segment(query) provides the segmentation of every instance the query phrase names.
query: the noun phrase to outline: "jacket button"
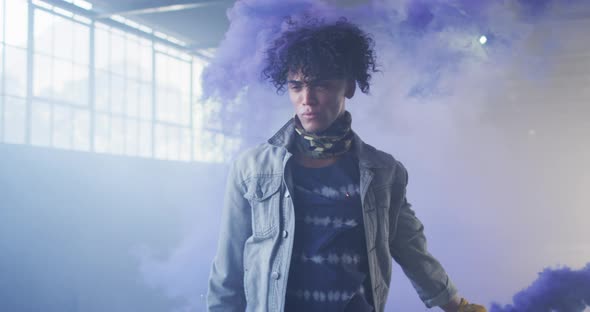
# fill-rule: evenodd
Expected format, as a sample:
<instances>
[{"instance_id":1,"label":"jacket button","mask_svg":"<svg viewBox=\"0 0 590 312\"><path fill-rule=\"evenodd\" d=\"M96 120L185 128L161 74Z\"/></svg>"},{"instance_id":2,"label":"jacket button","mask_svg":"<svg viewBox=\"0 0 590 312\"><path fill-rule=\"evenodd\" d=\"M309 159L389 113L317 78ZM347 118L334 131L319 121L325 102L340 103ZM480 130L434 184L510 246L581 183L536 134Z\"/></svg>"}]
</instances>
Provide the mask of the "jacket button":
<instances>
[{"instance_id":1,"label":"jacket button","mask_svg":"<svg viewBox=\"0 0 590 312\"><path fill-rule=\"evenodd\" d=\"M286 192L284 196L287 198L291 197L290 196L290 193L288 192Z\"/></svg>"},{"instance_id":2,"label":"jacket button","mask_svg":"<svg viewBox=\"0 0 590 312\"><path fill-rule=\"evenodd\" d=\"M279 272L274 271L273 273L272 271L271 277L276 280L277 280L281 277L280 276Z\"/></svg>"},{"instance_id":3,"label":"jacket button","mask_svg":"<svg viewBox=\"0 0 590 312\"><path fill-rule=\"evenodd\" d=\"M284 230L282 234L283 238L287 238L288 237L288 233L285 229L285 232Z\"/></svg>"}]
</instances>

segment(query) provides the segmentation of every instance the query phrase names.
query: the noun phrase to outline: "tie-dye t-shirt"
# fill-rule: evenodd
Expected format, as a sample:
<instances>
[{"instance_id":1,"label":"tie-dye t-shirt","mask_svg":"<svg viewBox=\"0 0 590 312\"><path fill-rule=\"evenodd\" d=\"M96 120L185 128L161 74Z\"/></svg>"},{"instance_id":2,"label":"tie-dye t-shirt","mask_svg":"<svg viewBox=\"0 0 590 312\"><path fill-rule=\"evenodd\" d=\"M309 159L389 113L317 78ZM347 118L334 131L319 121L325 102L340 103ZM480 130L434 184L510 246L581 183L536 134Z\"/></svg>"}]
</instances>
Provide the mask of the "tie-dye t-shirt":
<instances>
[{"instance_id":1,"label":"tie-dye t-shirt","mask_svg":"<svg viewBox=\"0 0 590 312\"><path fill-rule=\"evenodd\" d=\"M349 154L345 154L335 163L329 166L320 168L306 168L294 162L292 168L295 193L293 197L296 218L294 244L288 281L285 311L353 311L357 312L372 311L372 303L369 273L359 185L360 175L357 162Z\"/></svg>"}]
</instances>

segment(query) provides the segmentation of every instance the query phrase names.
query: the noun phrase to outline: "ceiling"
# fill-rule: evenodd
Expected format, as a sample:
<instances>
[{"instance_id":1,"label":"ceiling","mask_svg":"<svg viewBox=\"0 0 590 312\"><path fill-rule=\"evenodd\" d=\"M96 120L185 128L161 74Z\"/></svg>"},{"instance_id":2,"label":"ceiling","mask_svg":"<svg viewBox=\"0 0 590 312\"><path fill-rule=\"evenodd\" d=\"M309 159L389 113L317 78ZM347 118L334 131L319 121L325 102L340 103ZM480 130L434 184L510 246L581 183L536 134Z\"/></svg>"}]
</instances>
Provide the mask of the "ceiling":
<instances>
[{"instance_id":1,"label":"ceiling","mask_svg":"<svg viewBox=\"0 0 590 312\"><path fill-rule=\"evenodd\" d=\"M235 0L86 0L93 4L93 11L103 17L108 17L112 15L119 15L152 28L186 42L191 50L214 48L218 46L229 26L226 11L233 6Z\"/></svg>"},{"instance_id":2,"label":"ceiling","mask_svg":"<svg viewBox=\"0 0 590 312\"><path fill-rule=\"evenodd\" d=\"M152 28L186 42L188 51L214 48L218 47L229 27L229 23L226 12L239 0L85 0L93 4L93 12L99 16L107 18L113 15L119 15ZM567 6L568 10L559 6L552 8L554 18L561 20L583 19L587 20L590 16L590 7L582 4L578 6ZM367 0L321 0L332 5L343 6L356 5L368 2Z\"/></svg>"}]
</instances>

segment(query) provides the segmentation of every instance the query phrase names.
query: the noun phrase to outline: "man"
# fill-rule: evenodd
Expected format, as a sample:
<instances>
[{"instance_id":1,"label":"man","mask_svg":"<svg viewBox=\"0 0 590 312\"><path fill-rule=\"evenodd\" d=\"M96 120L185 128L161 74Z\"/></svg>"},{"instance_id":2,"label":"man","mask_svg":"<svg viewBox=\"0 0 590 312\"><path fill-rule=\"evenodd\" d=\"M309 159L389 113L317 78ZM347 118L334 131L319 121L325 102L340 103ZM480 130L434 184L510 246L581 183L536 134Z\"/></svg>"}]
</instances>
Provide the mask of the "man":
<instances>
[{"instance_id":1,"label":"man","mask_svg":"<svg viewBox=\"0 0 590 312\"><path fill-rule=\"evenodd\" d=\"M367 94L372 71L376 71L372 38L344 19L332 24L310 21L300 25L293 25L267 51L266 67L262 73L281 92L286 85L296 115L267 142L240 155L232 166L226 192L218 249L211 271L208 296L208 311L383 311L389 290L392 258L399 263L427 307L439 306L445 311L485 311L484 307L471 304L457 295L457 291L439 262L428 253L422 225L411 209L405 195L408 178L406 169L390 155L365 144L351 129L352 116L345 109L345 100L353 97L357 86Z\"/></svg>"}]
</instances>

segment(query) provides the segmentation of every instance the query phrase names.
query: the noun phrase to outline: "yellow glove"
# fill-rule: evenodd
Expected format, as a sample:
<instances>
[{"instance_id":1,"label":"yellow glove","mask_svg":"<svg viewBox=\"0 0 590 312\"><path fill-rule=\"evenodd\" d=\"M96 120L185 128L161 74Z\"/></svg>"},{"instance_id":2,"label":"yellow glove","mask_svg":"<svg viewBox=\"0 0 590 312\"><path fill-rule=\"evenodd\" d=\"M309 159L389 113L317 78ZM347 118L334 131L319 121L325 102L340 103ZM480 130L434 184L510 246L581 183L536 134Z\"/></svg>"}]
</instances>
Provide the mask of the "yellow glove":
<instances>
[{"instance_id":1,"label":"yellow glove","mask_svg":"<svg viewBox=\"0 0 590 312\"><path fill-rule=\"evenodd\" d=\"M461 300L459 308L456 312L487 312L486 308L483 306L475 304L471 304L466 300L462 297Z\"/></svg>"}]
</instances>

